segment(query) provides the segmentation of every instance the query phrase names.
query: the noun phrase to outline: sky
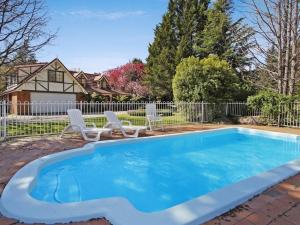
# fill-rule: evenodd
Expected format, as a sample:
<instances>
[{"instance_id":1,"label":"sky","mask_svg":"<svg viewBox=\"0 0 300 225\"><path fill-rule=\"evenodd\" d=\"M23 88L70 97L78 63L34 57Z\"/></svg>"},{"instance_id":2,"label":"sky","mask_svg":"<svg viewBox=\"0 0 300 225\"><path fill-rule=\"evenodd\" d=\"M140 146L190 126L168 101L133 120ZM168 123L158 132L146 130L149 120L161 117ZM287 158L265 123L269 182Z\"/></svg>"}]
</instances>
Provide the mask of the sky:
<instances>
[{"instance_id":1,"label":"sky","mask_svg":"<svg viewBox=\"0 0 300 225\"><path fill-rule=\"evenodd\" d=\"M153 39L155 26L160 22L162 16L166 10L168 1L166 0L46 0L47 10L50 18L47 30L57 31L57 36L51 45L47 46L37 54L38 61L50 61L57 56L69 69L80 69L89 72L101 72L106 70L126 63L135 57L144 60L147 56L148 45Z\"/></svg>"},{"instance_id":2,"label":"sky","mask_svg":"<svg viewBox=\"0 0 300 225\"><path fill-rule=\"evenodd\" d=\"M135 58L146 59L148 52L148 46L152 41L154 37L154 28L160 21L167 8L168 0L46 0L47 9L50 19L47 29L57 33L56 39L37 54L37 60L44 62L50 61L57 56L69 69L79 69L88 72L102 72L108 69L116 67L126 63Z\"/></svg>"}]
</instances>

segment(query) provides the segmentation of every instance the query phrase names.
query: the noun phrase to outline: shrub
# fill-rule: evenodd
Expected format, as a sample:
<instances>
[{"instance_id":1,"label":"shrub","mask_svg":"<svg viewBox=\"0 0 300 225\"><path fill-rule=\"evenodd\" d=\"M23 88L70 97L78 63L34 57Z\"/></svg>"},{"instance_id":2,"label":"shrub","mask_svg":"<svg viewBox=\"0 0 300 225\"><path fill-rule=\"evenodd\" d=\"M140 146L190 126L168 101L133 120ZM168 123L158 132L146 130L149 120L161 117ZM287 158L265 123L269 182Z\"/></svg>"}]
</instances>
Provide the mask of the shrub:
<instances>
[{"instance_id":1,"label":"shrub","mask_svg":"<svg viewBox=\"0 0 300 225\"><path fill-rule=\"evenodd\" d=\"M256 95L248 97L247 102L248 107L253 110L261 111L262 116L266 117L268 123L275 122L274 120L277 120L281 113L291 113L291 111L290 104L300 100L299 96L289 96L277 93L278 92L268 91L270 90L265 90L260 92ZM285 106L284 108L281 106Z\"/></svg>"},{"instance_id":2,"label":"shrub","mask_svg":"<svg viewBox=\"0 0 300 225\"><path fill-rule=\"evenodd\" d=\"M117 96L113 97L113 101L116 102L126 102L130 101L130 97L129 96L125 96L119 95L121 96Z\"/></svg>"},{"instance_id":3,"label":"shrub","mask_svg":"<svg viewBox=\"0 0 300 225\"><path fill-rule=\"evenodd\" d=\"M98 102L105 102L109 101L109 98L104 96L102 96L95 92L94 91L91 95L91 100L89 101Z\"/></svg>"},{"instance_id":4,"label":"shrub","mask_svg":"<svg viewBox=\"0 0 300 225\"><path fill-rule=\"evenodd\" d=\"M223 100L225 101L232 100L235 93L238 89L238 78L235 74L233 70L228 63L224 60L219 59L217 56L211 55L206 58L201 60L194 57L190 57L185 59L177 66L177 70L175 76L173 80L173 89L175 101L200 102L198 101L217 102Z\"/></svg>"}]
</instances>

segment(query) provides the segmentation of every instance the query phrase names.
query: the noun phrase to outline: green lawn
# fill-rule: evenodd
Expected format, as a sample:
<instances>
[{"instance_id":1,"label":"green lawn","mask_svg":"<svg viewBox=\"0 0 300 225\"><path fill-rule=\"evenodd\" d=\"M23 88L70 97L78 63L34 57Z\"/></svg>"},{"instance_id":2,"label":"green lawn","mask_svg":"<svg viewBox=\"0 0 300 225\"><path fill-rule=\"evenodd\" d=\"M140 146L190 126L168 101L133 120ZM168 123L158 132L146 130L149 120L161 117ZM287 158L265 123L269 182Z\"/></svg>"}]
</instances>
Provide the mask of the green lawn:
<instances>
[{"instance_id":1,"label":"green lawn","mask_svg":"<svg viewBox=\"0 0 300 225\"><path fill-rule=\"evenodd\" d=\"M43 122L43 120L36 120L38 121L24 122L19 122L12 124L11 122L7 127L7 133L9 137L18 136L43 135L44 134L57 134L61 133L64 128L68 125L68 120L63 120L49 121ZM184 124L188 123L184 117L181 114L177 113L170 116L163 116L163 125L177 125ZM118 115L119 120L126 120L131 121L133 125L145 125L145 116L131 116L126 114ZM94 122L97 127L103 127L106 122L106 118L102 116L103 117L92 117L84 119L87 122Z\"/></svg>"}]
</instances>

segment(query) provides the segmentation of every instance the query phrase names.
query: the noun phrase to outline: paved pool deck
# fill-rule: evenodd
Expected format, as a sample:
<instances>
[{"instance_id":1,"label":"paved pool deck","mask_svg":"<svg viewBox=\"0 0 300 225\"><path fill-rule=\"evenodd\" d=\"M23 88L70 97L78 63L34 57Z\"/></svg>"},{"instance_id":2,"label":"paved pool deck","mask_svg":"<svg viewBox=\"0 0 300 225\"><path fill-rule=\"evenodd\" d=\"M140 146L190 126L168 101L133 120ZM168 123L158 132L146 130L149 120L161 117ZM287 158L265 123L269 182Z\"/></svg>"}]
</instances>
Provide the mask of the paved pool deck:
<instances>
[{"instance_id":1,"label":"paved pool deck","mask_svg":"<svg viewBox=\"0 0 300 225\"><path fill-rule=\"evenodd\" d=\"M269 189L260 195L227 213L205 224L206 225L300 225L300 174L299 174ZM8 141L0 144L0 195L11 177L22 167L29 162L37 158L53 153L83 146L86 142L77 136L68 136L67 138L61 139L55 136L48 137L22 138ZM177 133L189 131L211 129L215 128L226 127L226 125L193 125L191 126L183 126L175 128L167 128L164 132L158 131L146 133L149 136L173 133ZM245 127L273 131L297 134L300 135L300 129L257 126L242 126ZM89 221L70 224L74 225L110 225L110 222L104 218L99 218ZM0 225L17 225L24 224L12 219L6 218L0 214ZM121 136L115 135L114 139L122 138Z\"/></svg>"}]
</instances>

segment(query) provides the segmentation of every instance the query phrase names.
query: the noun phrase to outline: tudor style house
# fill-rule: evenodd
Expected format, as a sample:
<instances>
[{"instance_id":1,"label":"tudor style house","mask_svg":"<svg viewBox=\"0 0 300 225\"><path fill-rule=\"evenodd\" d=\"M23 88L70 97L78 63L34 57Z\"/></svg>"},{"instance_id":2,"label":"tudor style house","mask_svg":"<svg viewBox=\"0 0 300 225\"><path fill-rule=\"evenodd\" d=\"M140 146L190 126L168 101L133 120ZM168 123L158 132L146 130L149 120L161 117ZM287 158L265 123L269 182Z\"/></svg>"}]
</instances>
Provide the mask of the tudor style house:
<instances>
[{"instance_id":1,"label":"tudor style house","mask_svg":"<svg viewBox=\"0 0 300 225\"><path fill-rule=\"evenodd\" d=\"M107 77L104 75L98 74L94 74L86 73L82 71L77 73L77 72L72 71L73 74L76 78L89 94L93 94L94 93L99 95L105 97L107 101L112 101L113 97L120 96L129 96L130 94L123 92L122 91L113 89L109 84Z\"/></svg>"},{"instance_id":2,"label":"tudor style house","mask_svg":"<svg viewBox=\"0 0 300 225\"><path fill-rule=\"evenodd\" d=\"M50 110L63 110L59 108L55 109L49 109L47 105L37 104L31 104L31 107L20 107L24 102L23 106L27 103L63 102L65 103L85 101L85 94L91 94L95 93L108 98L106 99L111 101L114 96L121 95L129 95L111 88L106 77L99 74L91 74L80 72L69 71L60 60L56 58L49 63L35 63L15 66L11 73L6 76L6 90L0 94L1 98L10 102L11 102L10 113L46 113Z\"/></svg>"},{"instance_id":3,"label":"tudor style house","mask_svg":"<svg viewBox=\"0 0 300 225\"><path fill-rule=\"evenodd\" d=\"M11 113L20 113L20 110L28 112L28 111L37 112L46 111L46 109L38 109L36 105L32 104L31 109L28 107L18 107L18 103L39 102L72 102L79 101L82 95L87 93L80 83L73 76L60 60L56 58L49 63L38 63L14 66L15 67L12 73L6 76L6 90L1 93L1 98L11 102Z\"/></svg>"}]
</instances>

